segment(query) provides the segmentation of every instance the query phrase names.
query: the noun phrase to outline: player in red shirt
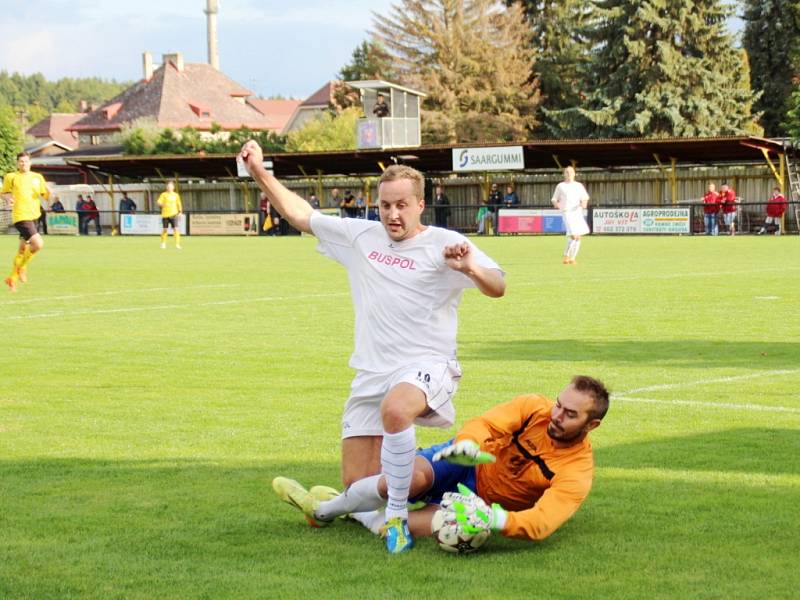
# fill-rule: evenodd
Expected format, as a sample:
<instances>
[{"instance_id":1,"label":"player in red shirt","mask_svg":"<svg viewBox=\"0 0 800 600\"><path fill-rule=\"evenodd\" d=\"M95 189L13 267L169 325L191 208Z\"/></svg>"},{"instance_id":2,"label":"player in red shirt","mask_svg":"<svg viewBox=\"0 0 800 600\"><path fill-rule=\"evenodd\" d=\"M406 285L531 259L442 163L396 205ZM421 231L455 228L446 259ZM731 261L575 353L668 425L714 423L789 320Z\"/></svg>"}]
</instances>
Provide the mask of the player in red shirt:
<instances>
[{"instance_id":1,"label":"player in red shirt","mask_svg":"<svg viewBox=\"0 0 800 600\"><path fill-rule=\"evenodd\" d=\"M735 235L736 225L737 204L738 202L735 191L726 184L722 184L720 192L720 200L722 208L722 212L725 226L729 232L730 235Z\"/></svg>"},{"instance_id":2,"label":"player in red shirt","mask_svg":"<svg viewBox=\"0 0 800 600\"><path fill-rule=\"evenodd\" d=\"M717 215L720 209L720 196L716 191L716 187L714 183L709 183L707 192L703 198L703 202L705 230L705 235L718 235Z\"/></svg>"},{"instance_id":3,"label":"player in red shirt","mask_svg":"<svg viewBox=\"0 0 800 600\"><path fill-rule=\"evenodd\" d=\"M760 235L765 233L769 225L775 225L775 235L780 235L781 231L781 224L784 213L787 207L787 203L784 196L780 193L780 187L773 187L773 194L768 201L766 209L766 217L763 225L758 233Z\"/></svg>"}]
</instances>

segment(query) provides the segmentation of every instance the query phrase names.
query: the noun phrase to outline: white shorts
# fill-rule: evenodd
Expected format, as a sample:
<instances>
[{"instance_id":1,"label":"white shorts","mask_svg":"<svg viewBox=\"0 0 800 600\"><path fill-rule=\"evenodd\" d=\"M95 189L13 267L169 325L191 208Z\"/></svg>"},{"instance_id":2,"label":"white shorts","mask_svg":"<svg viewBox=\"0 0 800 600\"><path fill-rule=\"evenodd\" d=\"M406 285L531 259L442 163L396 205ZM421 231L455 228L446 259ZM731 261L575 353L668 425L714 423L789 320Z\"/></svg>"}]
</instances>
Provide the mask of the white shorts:
<instances>
[{"instance_id":1,"label":"white shorts","mask_svg":"<svg viewBox=\"0 0 800 600\"><path fill-rule=\"evenodd\" d=\"M728 226L732 225L736 217L736 212L732 212L728 213L723 213L723 215L724 223Z\"/></svg>"},{"instance_id":2,"label":"white shorts","mask_svg":"<svg viewBox=\"0 0 800 600\"><path fill-rule=\"evenodd\" d=\"M381 416L381 404L386 394L399 383L408 383L422 390L425 395L430 412L416 419L415 424L432 427L450 428L455 422L455 411L452 400L457 390L462 373L458 360L422 360L414 365L409 365L389 373L377 373L365 371L358 371L351 385L350 397L345 405L342 421L342 438L361 436L382 436L384 431Z\"/></svg>"},{"instance_id":3,"label":"white shorts","mask_svg":"<svg viewBox=\"0 0 800 600\"><path fill-rule=\"evenodd\" d=\"M581 209L578 209L563 213L563 219L566 230L566 234L572 236L581 236L589 234L590 231Z\"/></svg>"}]
</instances>

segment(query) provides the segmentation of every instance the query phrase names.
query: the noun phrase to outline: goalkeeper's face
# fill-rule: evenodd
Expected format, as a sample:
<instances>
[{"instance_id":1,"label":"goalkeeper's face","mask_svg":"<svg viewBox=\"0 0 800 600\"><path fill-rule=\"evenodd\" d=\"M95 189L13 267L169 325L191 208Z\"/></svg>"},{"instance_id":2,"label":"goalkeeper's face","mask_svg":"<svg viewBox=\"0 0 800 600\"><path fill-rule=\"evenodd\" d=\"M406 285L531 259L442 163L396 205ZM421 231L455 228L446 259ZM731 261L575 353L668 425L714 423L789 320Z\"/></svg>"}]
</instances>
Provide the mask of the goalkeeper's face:
<instances>
[{"instance_id":1,"label":"goalkeeper's face","mask_svg":"<svg viewBox=\"0 0 800 600\"><path fill-rule=\"evenodd\" d=\"M590 395L576 390L571 383L559 395L551 412L551 419L547 429L548 435L555 441L565 445L576 443L583 439L587 433L599 425L600 420L591 418L590 412L593 407L593 400Z\"/></svg>"}]
</instances>

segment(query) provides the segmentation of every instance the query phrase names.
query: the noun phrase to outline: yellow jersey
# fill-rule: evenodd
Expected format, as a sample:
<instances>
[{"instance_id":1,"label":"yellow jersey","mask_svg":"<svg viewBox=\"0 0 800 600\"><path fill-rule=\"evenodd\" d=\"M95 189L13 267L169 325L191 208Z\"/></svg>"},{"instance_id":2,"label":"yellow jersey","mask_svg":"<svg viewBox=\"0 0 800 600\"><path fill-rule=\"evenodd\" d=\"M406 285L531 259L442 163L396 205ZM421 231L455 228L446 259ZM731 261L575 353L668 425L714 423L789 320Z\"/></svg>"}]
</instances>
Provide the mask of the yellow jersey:
<instances>
[{"instance_id":1,"label":"yellow jersey","mask_svg":"<svg viewBox=\"0 0 800 600\"><path fill-rule=\"evenodd\" d=\"M170 192L166 191L161 193L157 200L157 204L161 207L161 218L170 218L182 212L182 205L180 195L176 192Z\"/></svg>"},{"instance_id":2,"label":"yellow jersey","mask_svg":"<svg viewBox=\"0 0 800 600\"><path fill-rule=\"evenodd\" d=\"M11 193L14 203L12 211L12 222L16 223L20 221L35 221L41 217L40 196L49 199L50 192L42 175L30 171L26 172L15 171L5 175L3 180L2 193Z\"/></svg>"},{"instance_id":3,"label":"yellow jersey","mask_svg":"<svg viewBox=\"0 0 800 600\"><path fill-rule=\"evenodd\" d=\"M541 540L549 536L574 514L588 495L592 485L594 466L592 448L588 437L570 447L558 448L546 432L553 403L543 395L521 395L510 402L496 406L477 418L468 421L456 435L456 442L468 439L478 442L483 450L494 454L497 458L496 462L476 467L477 494L488 502L497 502L509 512L503 535L517 539Z\"/></svg>"}]
</instances>

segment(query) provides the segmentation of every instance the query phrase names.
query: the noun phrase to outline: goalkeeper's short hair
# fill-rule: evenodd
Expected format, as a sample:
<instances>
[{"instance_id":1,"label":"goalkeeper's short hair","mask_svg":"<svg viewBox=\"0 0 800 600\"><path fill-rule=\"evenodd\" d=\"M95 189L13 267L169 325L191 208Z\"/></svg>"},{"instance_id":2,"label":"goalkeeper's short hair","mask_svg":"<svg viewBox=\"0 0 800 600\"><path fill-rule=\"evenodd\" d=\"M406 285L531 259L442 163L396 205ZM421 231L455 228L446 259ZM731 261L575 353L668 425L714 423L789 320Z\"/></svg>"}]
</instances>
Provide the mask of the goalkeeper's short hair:
<instances>
[{"instance_id":1,"label":"goalkeeper's short hair","mask_svg":"<svg viewBox=\"0 0 800 600\"><path fill-rule=\"evenodd\" d=\"M571 383L577 391L590 395L593 400L593 407L589 412L590 418L602 420L607 412L609 405L609 392L603 383L599 379L584 375L578 375L573 378Z\"/></svg>"}]
</instances>

